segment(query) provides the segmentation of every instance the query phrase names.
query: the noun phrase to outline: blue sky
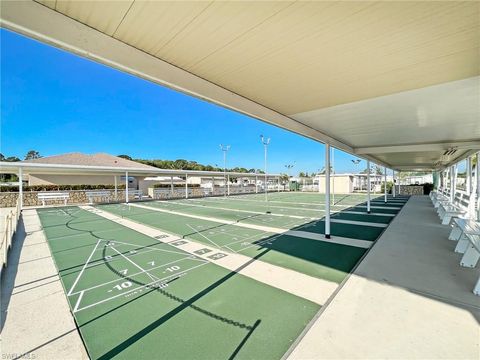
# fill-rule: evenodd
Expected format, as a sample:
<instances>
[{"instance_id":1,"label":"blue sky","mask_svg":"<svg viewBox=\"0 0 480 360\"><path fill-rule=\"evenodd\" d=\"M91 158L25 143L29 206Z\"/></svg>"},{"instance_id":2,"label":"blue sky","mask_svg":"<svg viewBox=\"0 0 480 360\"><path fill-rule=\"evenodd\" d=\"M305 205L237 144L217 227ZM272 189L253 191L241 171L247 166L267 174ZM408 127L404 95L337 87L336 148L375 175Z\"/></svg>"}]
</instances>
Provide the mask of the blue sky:
<instances>
[{"instance_id":1,"label":"blue sky","mask_svg":"<svg viewBox=\"0 0 480 360\"><path fill-rule=\"evenodd\" d=\"M324 145L254 119L112 69L2 29L0 33L1 39L1 138L0 151L6 156L17 156L23 159L26 152L33 149L45 156L71 152L127 154L135 158L156 159L186 159L205 164L222 164L223 156L219 148L220 143L232 145L228 155L228 167L263 168L263 149L259 135L263 134L271 138L269 149L269 172L285 172L285 164L296 163L291 175L302 171L315 172L324 166ZM335 167L337 173L365 169L365 161L356 167L351 163L352 155L335 150Z\"/></svg>"}]
</instances>

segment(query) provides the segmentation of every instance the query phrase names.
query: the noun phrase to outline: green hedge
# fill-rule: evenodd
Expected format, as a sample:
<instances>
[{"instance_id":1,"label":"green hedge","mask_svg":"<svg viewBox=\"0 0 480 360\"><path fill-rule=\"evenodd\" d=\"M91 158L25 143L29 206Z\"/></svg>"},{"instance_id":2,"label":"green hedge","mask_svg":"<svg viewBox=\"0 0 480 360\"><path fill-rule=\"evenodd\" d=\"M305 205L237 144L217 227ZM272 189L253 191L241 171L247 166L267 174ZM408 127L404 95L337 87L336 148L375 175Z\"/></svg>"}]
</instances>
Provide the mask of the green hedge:
<instances>
[{"instance_id":1,"label":"green hedge","mask_svg":"<svg viewBox=\"0 0 480 360\"><path fill-rule=\"evenodd\" d=\"M153 188L169 188L172 186L169 184L155 184L154 183ZM184 188L185 186L185 184L174 184L174 188ZM194 188L199 187L201 186L198 184L188 184L189 189L190 188Z\"/></svg>"},{"instance_id":2,"label":"green hedge","mask_svg":"<svg viewBox=\"0 0 480 360\"><path fill-rule=\"evenodd\" d=\"M22 190L26 192L29 191L54 191L75 190L91 190L110 189L114 189L115 185L33 185L31 186L24 186ZM0 186L0 192L19 192L19 187L17 186ZM117 186L117 189L125 189L125 185L123 184Z\"/></svg>"}]
</instances>

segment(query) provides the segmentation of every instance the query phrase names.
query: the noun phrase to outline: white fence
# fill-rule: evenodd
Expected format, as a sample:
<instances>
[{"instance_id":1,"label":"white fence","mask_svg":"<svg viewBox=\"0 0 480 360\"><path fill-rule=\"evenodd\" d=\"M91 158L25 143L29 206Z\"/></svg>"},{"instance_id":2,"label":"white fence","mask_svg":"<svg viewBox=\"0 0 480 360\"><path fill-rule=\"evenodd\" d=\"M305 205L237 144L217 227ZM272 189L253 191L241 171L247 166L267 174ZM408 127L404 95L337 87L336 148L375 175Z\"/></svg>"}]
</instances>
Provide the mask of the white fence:
<instances>
[{"instance_id":1,"label":"white fence","mask_svg":"<svg viewBox=\"0 0 480 360\"><path fill-rule=\"evenodd\" d=\"M0 246L0 252L2 260L2 264L1 269L7 266L8 254L9 250L11 247L13 237L16 232L17 228L18 221L20 216L20 201L18 200L15 208L8 212L3 219L5 228L3 233L2 240Z\"/></svg>"}]
</instances>

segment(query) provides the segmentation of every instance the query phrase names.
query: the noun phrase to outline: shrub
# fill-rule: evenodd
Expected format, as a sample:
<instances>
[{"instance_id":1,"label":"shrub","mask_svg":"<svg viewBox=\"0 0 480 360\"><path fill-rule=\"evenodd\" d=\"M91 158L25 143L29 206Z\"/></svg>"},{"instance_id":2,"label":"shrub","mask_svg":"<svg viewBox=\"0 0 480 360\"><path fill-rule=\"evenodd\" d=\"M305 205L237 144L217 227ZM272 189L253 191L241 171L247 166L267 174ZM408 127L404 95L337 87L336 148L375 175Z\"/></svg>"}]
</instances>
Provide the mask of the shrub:
<instances>
[{"instance_id":1,"label":"shrub","mask_svg":"<svg viewBox=\"0 0 480 360\"><path fill-rule=\"evenodd\" d=\"M114 189L114 185L89 185L83 184L85 185L40 185L24 186L23 189L24 192L33 191L53 191L76 190L87 190ZM0 186L0 192L19 192L19 187L17 186ZM125 189L125 184L116 186L120 190Z\"/></svg>"},{"instance_id":2,"label":"shrub","mask_svg":"<svg viewBox=\"0 0 480 360\"><path fill-rule=\"evenodd\" d=\"M154 183L153 188L169 188L172 186L169 184L155 184ZM185 186L185 184L174 184L174 188L184 188ZM198 184L188 184L188 187L191 188L200 187L200 185Z\"/></svg>"}]
</instances>

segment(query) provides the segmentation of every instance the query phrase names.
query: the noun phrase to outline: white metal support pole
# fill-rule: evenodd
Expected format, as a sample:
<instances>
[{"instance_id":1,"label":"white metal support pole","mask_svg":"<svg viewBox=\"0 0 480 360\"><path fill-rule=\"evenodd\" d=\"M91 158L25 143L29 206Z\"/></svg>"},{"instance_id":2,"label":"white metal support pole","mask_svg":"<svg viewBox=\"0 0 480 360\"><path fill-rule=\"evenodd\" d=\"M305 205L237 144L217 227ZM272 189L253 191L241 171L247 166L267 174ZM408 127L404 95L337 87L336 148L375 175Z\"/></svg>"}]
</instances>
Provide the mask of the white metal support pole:
<instances>
[{"instance_id":1,"label":"white metal support pole","mask_svg":"<svg viewBox=\"0 0 480 360\"><path fill-rule=\"evenodd\" d=\"M387 203L387 169L388 168L384 167L384 202Z\"/></svg>"},{"instance_id":2,"label":"white metal support pole","mask_svg":"<svg viewBox=\"0 0 480 360\"><path fill-rule=\"evenodd\" d=\"M170 184L171 186L170 185L171 191L171 197L175 196L174 195L174 189L173 176L171 176L171 177L170 181L171 180Z\"/></svg>"},{"instance_id":3,"label":"white metal support pole","mask_svg":"<svg viewBox=\"0 0 480 360\"><path fill-rule=\"evenodd\" d=\"M476 190L477 208L477 220L480 220L480 152L477 152L476 157L476 171L475 175L476 181Z\"/></svg>"},{"instance_id":4,"label":"white metal support pole","mask_svg":"<svg viewBox=\"0 0 480 360\"><path fill-rule=\"evenodd\" d=\"M330 145L325 143L325 175L326 179L325 188L325 238L330 239Z\"/></svg>"},{"instance_id":5,"label":"white metal support pole","mask_svg":"<svg viewBox=\"0 0 480 360\"><path fill-rule=\"evenodd\" d=\"M394 198L396 197L396 193L395 184L396 186L395 172L396 171L392 170L392 177L393 183L392 190L392 194Z\"/></svg>"},{"instance_id":6,"label":"white metal support pole","mask_svg":"<svg viewBox=\"0 0 480 360\"><path fill-rule=\"evenodd\" d=\"M23 169L21 168L19 168L19 199L20 211L22 211L23 207ZM5 251L7 250L6 248Z\"/></svg>"},{"instance_id":7,"label":"white metal support pole","mask_svg":"<svg viewBox=\"0 0 480 360\"><path fill-rule=\"evenodd\" d=\"M230 178L228 174L227 177L227 194L229 197L230 193L230 184L229 186L230 182Z\"/></svg>"},{"instance_id":8,"label":"white metal support pole","mask_svg":"<svg viewBox=\"0 0 480 360\"><path fill-rule=\"evenodd\" d=\"M118 190L117 177L115 174L114 179L114 195L116 201L118 198Z\"/></svg>"},{"instance_id":9,"label":"white metal support pole","mask_svg":"<svg viewBox=\"0 0 480 360\"><path fill-rule=\"evenodd\" d=\"M280 179L281 178L277 177L277 192L280 192Z\"/></svg>"},{"instance_id":10,"label":"white metal support pole","mask_svg":"<svg viewBox=\"0 0 480 360\"><path fill-rule=\"evenodd\" d=\"M398 190L398 194L401 195L401 183L400 172L398 178L398 184L399 188Z\"/></svg>"},{"instance_id":11,"label":"white metal support pole","mask_svg":"<svg viewBox=\"0 0 480 360\"><path fill-rule=\"evenodd\" d=\"M453 204L455 193L455 181L456 183L455 174L455 165L452 165L450 168L450 200Z\"/></svg>"},{"instance_id":12,"label":"white metal support pole","mask_svg":"<svg viewBox=\"0 0 480 360\"><path fill-rule=\"evenodd\" d=\"M125 176L125 182L126 186L125 193L125 200L127 204L129 201L129 186L128 175L128 171L126 171Z\"/></svg>"},{"instance_id":13,"label":"white metal support pole","mask_svg":"<svg viewBox=\"0 0 480 360\"><path fill-rule=\"evenodd\" d=\"M472 172L472 158L469 156L467 159L467 165L466 172L467 170L466 183L466 190L469 195L472 193L472 176L471 178Z\"/></svg>"},{"instance_id":14,"label":"white metal support pole","mask_svg":"<svg viewBox=\"0 0 480 360\"><path fill-rule=\"evenodd\" d=\"M334 149L335 148L331 147L331 152L332 152L331 156L331 160L332 174L333 175L332 182L332 204L335 205L335 176L334 159Z\"/></svg>"},{"instance_id":15,"label":"white metal support pole","mask_svg":"<svg viewBox=\"0 0 480 360\"><path fill-rule=\"evenodd\" d=\"M255 179L255 193L258 193L258 177L256 174Z\"/></svg>"},{"instance_id":16,"label":"white metal support pole","mask_svg":"<svg viewBox=\"0 0 480 360\"><path fill-rule=\"evenodd\" d=\"M185 198L188 199L188 175L186 172L185 179Z\"/></svg>"},{"instance_id":17,"label":"white metal support pole","mask_svg":"<svg viewBox=\"0 0 480 360\"><path fill-rule=\"evenodd\" d=\"M371 161L367 160L367 213L370 213L370 191L371 187L370 174L370 162Z\"/></svg>"},{"instance_id":18,"label":"white metal support pole","mask_svg":"<svg viewBox=\"0 0 480 360\"><path fill-rule=\"evenodd\" d=\"M211 181L212 179L212 195L214 195L215 184L214 183L214 178L213 175Z\"/></svg>"}]
</instances>

